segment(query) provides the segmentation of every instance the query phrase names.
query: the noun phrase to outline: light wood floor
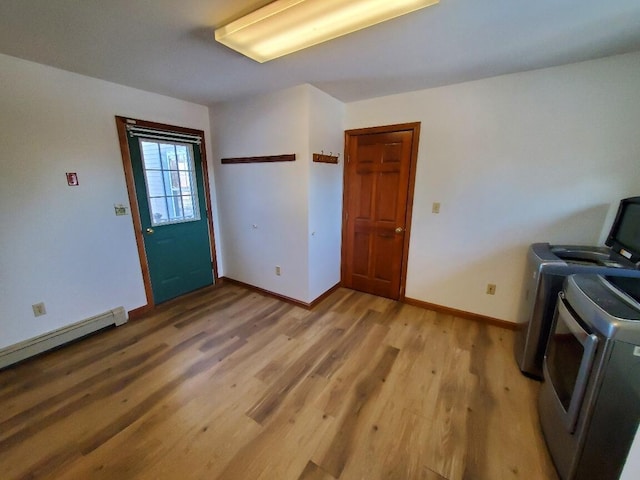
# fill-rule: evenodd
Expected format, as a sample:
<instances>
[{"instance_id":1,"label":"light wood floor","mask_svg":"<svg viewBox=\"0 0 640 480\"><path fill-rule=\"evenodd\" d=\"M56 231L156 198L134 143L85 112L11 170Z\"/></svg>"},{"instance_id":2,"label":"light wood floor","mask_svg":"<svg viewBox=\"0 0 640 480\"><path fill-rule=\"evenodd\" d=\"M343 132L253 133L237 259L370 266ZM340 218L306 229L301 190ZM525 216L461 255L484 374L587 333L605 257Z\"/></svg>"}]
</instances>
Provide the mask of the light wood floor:
<instances>
[{"instance_id":1,"label":"light wood floor","mask_svg":"<svg viewBox=\"0 0 640 480\"><path fill-rule=\"evenodd\" d=\"M110 479L326 479L406 479L447 480L556 479L539 430L535 402L539 384L520 375L512 355L513 332L344 289L339 290L310 312L231 284L200 292L158 309L153 315L101 333L67 347L0 372L0 478Z\"/></svg>"}]
</instances>

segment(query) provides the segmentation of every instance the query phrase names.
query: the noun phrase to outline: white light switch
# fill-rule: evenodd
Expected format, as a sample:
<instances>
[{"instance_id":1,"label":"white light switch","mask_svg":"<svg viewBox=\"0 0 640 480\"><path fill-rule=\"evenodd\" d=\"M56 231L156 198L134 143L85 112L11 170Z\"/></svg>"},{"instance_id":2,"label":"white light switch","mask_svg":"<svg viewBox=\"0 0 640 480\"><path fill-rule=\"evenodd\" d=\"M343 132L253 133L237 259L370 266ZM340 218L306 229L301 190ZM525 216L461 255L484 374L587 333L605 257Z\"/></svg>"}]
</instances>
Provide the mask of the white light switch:
<instances>
[{"instance_id":1,"label":"white light switch","mask_svg":"<svg viewBox=\"0 0 640 480\"><path fill-rule=\"evenodd\" d=\"M432 205L432 213L437 214L440 212L440 203L438 202L434 202Z\"/></svg>"}]
</instances>

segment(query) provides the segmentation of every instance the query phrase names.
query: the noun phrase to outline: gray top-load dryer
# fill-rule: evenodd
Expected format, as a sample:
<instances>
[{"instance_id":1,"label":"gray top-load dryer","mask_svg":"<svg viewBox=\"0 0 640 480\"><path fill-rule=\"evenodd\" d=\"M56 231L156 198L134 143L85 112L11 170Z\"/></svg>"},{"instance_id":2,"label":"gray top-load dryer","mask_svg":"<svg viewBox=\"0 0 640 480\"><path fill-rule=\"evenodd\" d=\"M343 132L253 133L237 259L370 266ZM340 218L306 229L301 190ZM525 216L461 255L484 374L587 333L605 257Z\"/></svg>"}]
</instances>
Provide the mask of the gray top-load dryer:
<instances>
[{"instance_id":1,"label":"gray top-load dryer","mask_svg":"<svg viewBox=\"0 0 640 480\"><path fill-rule=\"evenodd\" d=\"M593 274L640 278L640 197L632 197L621 201L605 246L551 245L547 243L535 243L530 246L520 302L519 318L520 328L516 336L515 347L515 354L518 365L522 372L531 377L541 379L543 357L550 330L558 293L561 289L565 277L572 274Z\"/></svg>"},{"instance_id":2,"label":"gray top-load dryer","mask_svg":"<svg viewBox=\"0 0 640 480\"><path fill-rule=\"evenodd\" d=\"M561 480L618 480L626 460L640 421L640 278L603 277L598 275L571 275L565 280L563 290L559 295L543 365L545 378L540 390L538 408L542 431Z\"/></svg>"}]
</instances>

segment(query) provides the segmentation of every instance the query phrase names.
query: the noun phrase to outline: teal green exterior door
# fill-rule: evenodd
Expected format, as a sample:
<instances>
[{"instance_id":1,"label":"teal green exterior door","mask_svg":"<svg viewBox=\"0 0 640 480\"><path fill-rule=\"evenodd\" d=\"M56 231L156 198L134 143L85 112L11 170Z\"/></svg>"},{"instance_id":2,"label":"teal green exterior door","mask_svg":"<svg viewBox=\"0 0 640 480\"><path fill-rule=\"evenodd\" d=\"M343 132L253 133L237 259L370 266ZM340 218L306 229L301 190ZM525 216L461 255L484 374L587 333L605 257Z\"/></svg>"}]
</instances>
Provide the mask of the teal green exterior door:
<instances>
[{"instance_id":1,"label":"teal green exterior door","mask_svg":"<svg viewBox=\"0 0 640 480\"><path fill-rule=\"evenodd\" d=\"M201 150L199 143L190 143L155 135L149 137L128 135L128 140L143 237L154 303L158 304L213 283L212 259L204 187Z\"/></svg>"}]
</instances>

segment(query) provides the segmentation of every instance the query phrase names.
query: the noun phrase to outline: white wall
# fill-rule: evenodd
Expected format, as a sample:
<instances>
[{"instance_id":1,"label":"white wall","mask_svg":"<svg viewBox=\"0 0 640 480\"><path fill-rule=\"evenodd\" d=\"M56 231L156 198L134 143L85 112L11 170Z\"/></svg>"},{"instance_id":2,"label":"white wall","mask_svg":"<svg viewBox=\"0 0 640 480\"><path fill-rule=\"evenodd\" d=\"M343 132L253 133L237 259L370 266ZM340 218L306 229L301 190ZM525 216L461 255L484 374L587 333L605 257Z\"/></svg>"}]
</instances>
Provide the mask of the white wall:
<instances>
[{"instance_id":1,"label":"white wall","mask_svg":"<svg viewBox=\"0 0 640 480\"><path fill-rule=\"evenodd\" d=\"M342 103L308 84L269 94L217 105L211 108L211 122L215 146L215 162L218 201L220 216L223 272L225 276L307 303L313 300L340 281L340 250L342 166L312 164L313 151L342 152L344 107ZM296 162L260 163L221 165L220 158L274 155L296 153ZM275 265L281 266L281 277L275 274Z\"/></svg>"},{"instance_id":2,"label":"white wall","mask_svg":"<svg viewBox=\"0 0 640 480\"><path fill-rule=\"evenodd\" d=\"M0 182L0 348L10 345L120 306L132 311L146 302L131 216L115 217L114 203L129 205L114 117L121 115L209 131L208 108L201 106L86 77L0 54L0 165L2 169ZM46 303L47 315L35 318L30 305L41 301ZM67 187L65 172L78 172L79 187Z\"/></svg>"},{"instance_id":3,"label":"white wall","mask_svg":"<svg viewBox=\"0 0 640 480\"><path fill-rule=\"evenodd\" d=\"M222 252L222 275L299 300L308 301L307 180L310 159L308 152L308 105L305 85L270 94L218 105L211 108L211 124L214 131L215 143L213 162L215 170L220 222L220 232ZM287 162L221 165L220 158L278 155L296 153L296 162ZM281 266L281 276L275 276L275 265Z\"/></svg>"},{"instance_id":4,"label":"white wall","mask_svg":"<svg viewBox=\"0 0 640 480\"><path fill-rule=\"evenodd\" d=\"M338 283L340 279L343 174L344 164L344 104L314 87L308 86L310 113L309 114L310 148L311 153L340 154L339 164L312 163L310 167L309 182L309 282L310 299L315 299Z\"/></svg>"},{"instance_id":5,"label":"white wall","mask_svg":"<svg viewBox=\"0 0 640 480\"><path fill-rule=\"evenodd\" d=\"M346 129L416 121L422 122L410 247L406 296L411 298L511 321L516 319L526 251L531 242L597 244L607 214L622 197L640 194L640 88L640 53L598 60L347 104ZM497 283L496 296L485 295L486 283ZM441 214L431 213L432 202L441 202Z\"/></svg>"}]
</instances>

